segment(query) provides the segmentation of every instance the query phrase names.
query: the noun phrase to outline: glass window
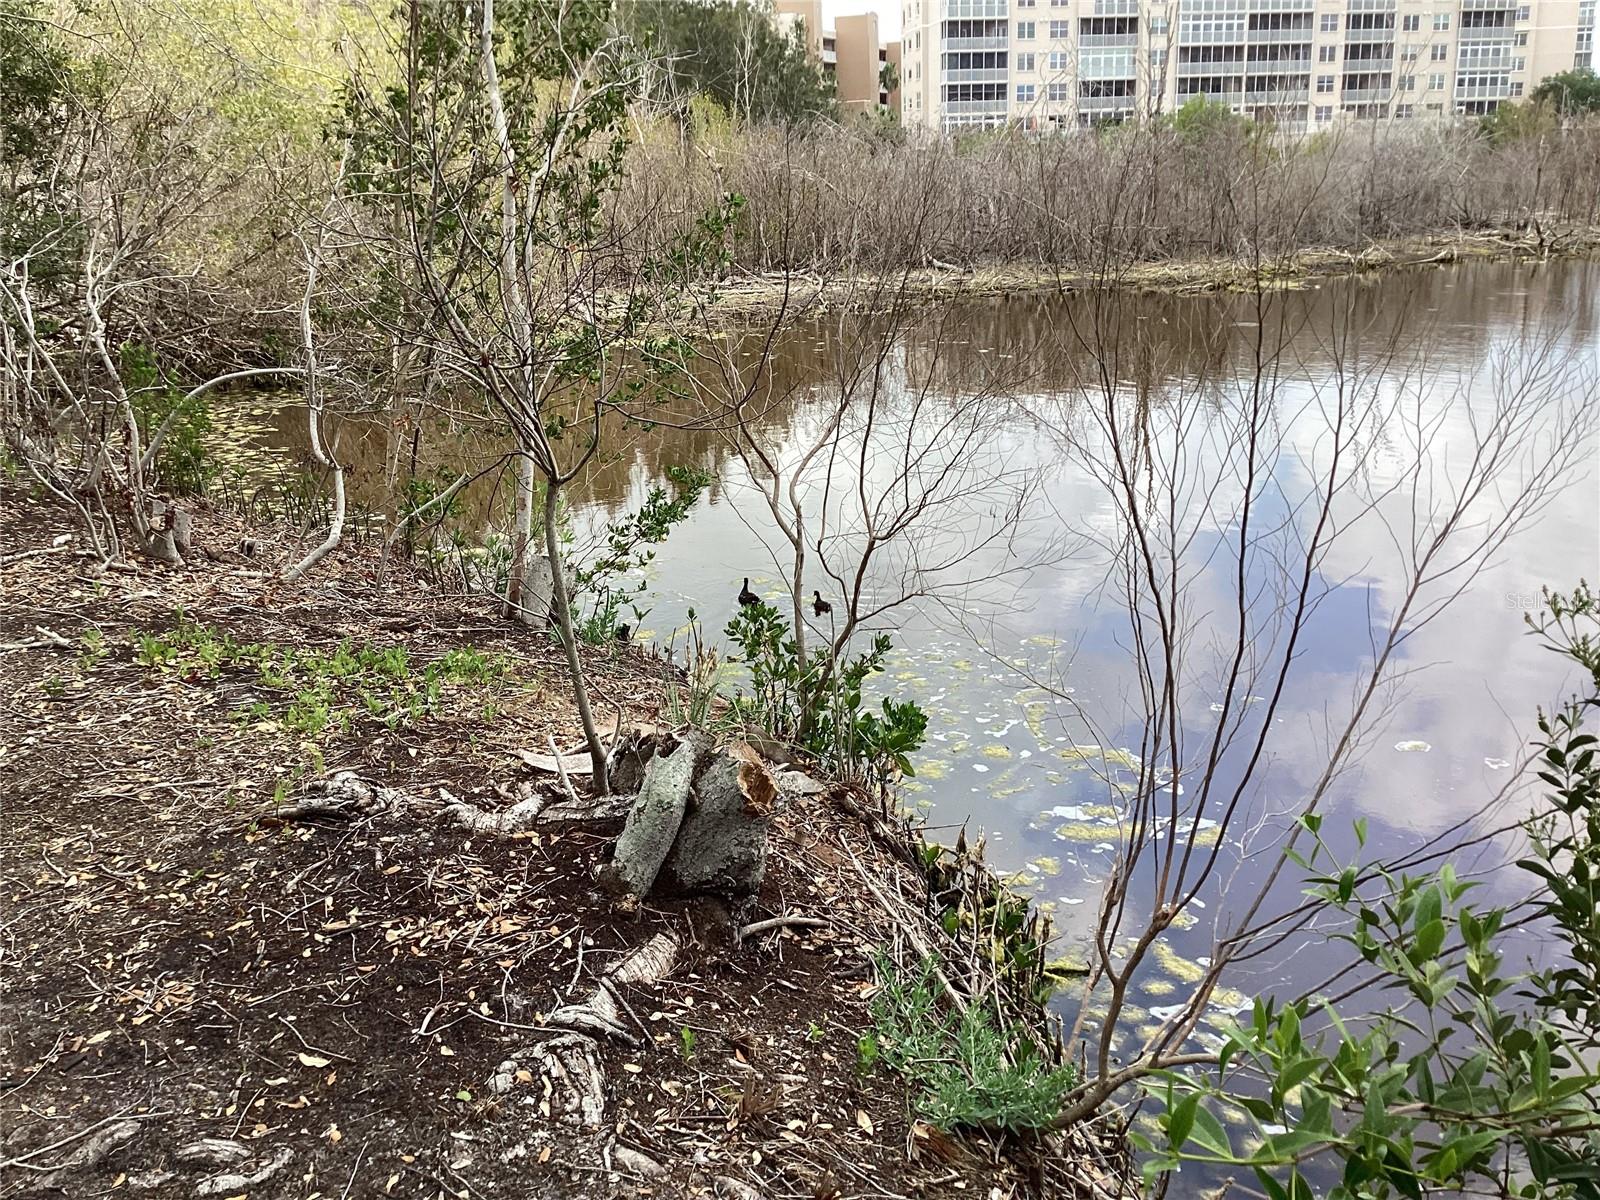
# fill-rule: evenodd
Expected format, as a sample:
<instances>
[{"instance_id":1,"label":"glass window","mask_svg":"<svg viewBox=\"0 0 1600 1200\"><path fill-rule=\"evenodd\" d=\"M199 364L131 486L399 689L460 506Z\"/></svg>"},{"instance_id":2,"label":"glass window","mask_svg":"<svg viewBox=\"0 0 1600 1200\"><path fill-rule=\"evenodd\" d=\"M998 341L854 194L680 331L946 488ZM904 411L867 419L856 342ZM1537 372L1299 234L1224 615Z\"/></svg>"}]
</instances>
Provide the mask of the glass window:
<instances>
[{"instance_id":1,"label":"glass window","mask_svg":"<svg viewBox=\"0 0 1600 1200\"><path fill-rule=\"evenodd\" d=\"M1016 100L1020 103L1029 103L1035 100L1036 85L1030 83L1025 83L1016 85Z\"/></svg>"},{"instance_id":2,"label":"glass window","mask_svg":"<svg viewBox=\"0 0 1600 1200\"><path fill-rule=\"evenodd\" d=\"M1450 13L1436 13L1433 17L1433 27L1435 31L1446 31L1450 29Z\"/></svg>"},{"instance_id":3,"label":"glass window","mask_svg":"<svg viewBox=\"0 0 1600 1200\"><path fill-rule=\"evenodd\" d=\"M1338 51L1338 47L1334 45L1324 45L1319 48L1319 61L1329 63L1337 61Z\"/></svg>"},{"instance_id":4,"label":"glass window","mask_svg":"<svg viewBox=\"0 0 1600 1200\"><path fill-rule=\"evenodd\" d=\"M1446 61L1448 57L1448 46L1443 44L1437 44L1431 47L1431 61L1438 62Z\"/></svg>"},{"instance_id":5,"label":"glass window","mask_svg":"<svg viewBox=\"0 0 1600 1200\"><path fill-rule=\"evenodd\" d=\"M1065 102L1069 97L1068 83L1062 82L1054 82L1047 85L1047 99L1052 102Z\"/></svg>"},{"instance_id":6,"label":"glass window","mask_svg":"<svg viewBox=\"0 0 1600 1200\"><path fill-rule=\"evenodd\" d=\"M1032 72L1035 68L1035 55L1031 52L1024 52L1016 55L1015 62L1017 71L1025 73Z\"/></svg>"},{"instance_id":7,"label":"glass window","mask_svg":"<svg viewBox=\"0 0 1600 1200\"><path fill-rule=\"evenodd\" d=\"M1069 21L1051 21L1049 24L1049 38L1056 40L1061 40L1066 39L1070 36Z\"/></svg>"},{"instance_id":8,"label":"glass window","mask_svg":"<svg viewBox=\"0 0 1600 1200\"><path fill-rule=\"evenodd\" d=\"M1444 74L1435 73L1430 75L1428 85L1429 90L1441 90L1445 88L1446 78Z\"/></svg>"},{"instance_id":9,"label":"glass window","mask_svg":"<svg viewBox=\"0 0 1600 1200\"><path fill-rule=\"evenodd\" d=\"M1529 20L1531 15L1531 5L1520 5L1516 11L1516 20L1520 22L1524 22Z\"/></svg>"},{"instance_id":10,"label":"glass window","mask_svg":"<svg viewBox=\"0 0 1600 1200\"><path fill-rule=\"evenodd\" d=\"M1413 32L1420 30L1420 14L1408 14L1403 17L1403 30Z\"/></svg>"},{"instance_id":11,"label":"glass window","mask_svg":"<svg viewBox=\"0 0 1600 1200\"><path fill-rule=\"evenodd\" d=\"M1334 76L1330 75L1319 75L1317 78L1317 91L1320 93L1331 93L1334 89Z\"/></svg>"},{"instance_id":12,"label":"glass window","mask_svg":"<svg viewBox=\"0 0 1600 1200\"><path fill-rule=\"evenodd\" d=\"M1320 30L1325 33L1338 31L1339 25L1339 18L1338 14L1322 14L1320 18Z\"/></svg>"},{"instance_id":13,"label":"glass window","mask_svg":"<svg viewBox=\"0 0 1600 1200\"><path fill-rule=\"evenodd\" d=\"M1316 121L1320 123L1326 123L1331 121L1333 116L1333 110L1331 106L1317 106L1315 110Z\"/></svg>"},{"instance_id":14,"label":"glass window","mask_svg":"<svg viewBox=\"0 0 1600 1200\"><path fill-rule=\"evenodd\" d=\"M1050 71L1065 71L1068 67L1068 54L1064 51L1051 51L1047 57L1047 66Z\"/></svg>"},{"instance_id":15,"label":"glass window","mask_svg":"<svg viewBox=\"0 0 1600 1200\"><path fill-rule=\"evenodd\" d=\"M1031 21L1019 21L1016 25L1016 39L1025 41L1033 40L1035 36L1035 23Z\"/></svg>"}]
</instances>

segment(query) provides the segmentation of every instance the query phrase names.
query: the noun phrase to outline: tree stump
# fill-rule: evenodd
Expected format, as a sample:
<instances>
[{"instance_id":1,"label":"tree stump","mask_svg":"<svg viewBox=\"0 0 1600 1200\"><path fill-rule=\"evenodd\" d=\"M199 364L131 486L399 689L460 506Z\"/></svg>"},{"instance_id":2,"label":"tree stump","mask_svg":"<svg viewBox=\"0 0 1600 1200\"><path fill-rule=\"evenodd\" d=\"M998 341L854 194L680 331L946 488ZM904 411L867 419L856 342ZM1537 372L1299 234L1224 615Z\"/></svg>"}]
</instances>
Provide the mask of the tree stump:
<instances>
[{"instance_id":1,"label":"tree stump","mask_svg":"<svg viewBox=\"0 0 1600 1200\"><path fill-rule=\"evenodd\" d=\"M740 898L758 892L764 875L771 810L778 791L763 762L747 748L716 748L707 734L692 731L684 736L652 735L628 742L614 756L614 784L621 789L638 779L638 793L632 803L611 864L605 870L602 881L616 892L642 898L656 888L675 893L713 893Z\"/></svg>"}]
</instances>

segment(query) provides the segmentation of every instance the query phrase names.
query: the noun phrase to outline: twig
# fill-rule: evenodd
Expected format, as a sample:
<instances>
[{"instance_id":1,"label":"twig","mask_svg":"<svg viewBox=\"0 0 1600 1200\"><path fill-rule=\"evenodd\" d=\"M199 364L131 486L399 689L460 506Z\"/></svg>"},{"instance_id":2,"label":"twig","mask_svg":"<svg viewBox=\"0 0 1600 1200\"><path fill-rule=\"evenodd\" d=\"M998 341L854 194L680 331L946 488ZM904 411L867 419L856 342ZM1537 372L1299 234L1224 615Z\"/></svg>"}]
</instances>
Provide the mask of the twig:
<instances>
[{"instance_id":1,"label":"twig","mask_svg":"<svg viewBox=\"0 0 1600 1200\"><path fill-rule=\"evenodd\" d=\"M821 918L792 915L786 915L754 922L744 926L738 931L737 940L741 941L777 929L793 927L810 928L823 928L829 923Z\"/></svg>"},{"instance_id":2,"label":"twig","mask_svg":"<svg viewBox=\"0 0 1600 1200\"><path fill-rule=\"evenodd\" d=\"M44 1153L70 1144L105 1126L121 1120L143 1121L168 1117L174 1115L170 1110L143 1114L119 1113L96 1122L71 1135L22 1155L0 1163L0 1170L22 1165Z\"/></svg>"},{"instance_id":3,"label":"twig","mask_svg":"<svg viewBox=\"0 0 1600 1200\"><path fill-rule=\"evenodd\" d=\"M555 742L553 734L547 734L547 743L552 755L555 759L560 781L567 795L574 805L579 804L579 799L567 773L560 751Z\"/></svg>"}]
</instances>

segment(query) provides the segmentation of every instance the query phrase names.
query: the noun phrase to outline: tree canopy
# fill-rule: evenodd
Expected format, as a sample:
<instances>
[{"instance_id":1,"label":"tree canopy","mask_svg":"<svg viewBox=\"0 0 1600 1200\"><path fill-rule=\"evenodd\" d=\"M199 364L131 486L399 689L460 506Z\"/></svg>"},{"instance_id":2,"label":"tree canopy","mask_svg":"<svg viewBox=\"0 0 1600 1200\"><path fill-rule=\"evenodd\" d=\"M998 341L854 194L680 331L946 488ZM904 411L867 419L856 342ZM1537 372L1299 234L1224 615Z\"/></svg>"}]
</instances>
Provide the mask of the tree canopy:
<instances>
[{"instance_id":1,"label":"tree canopy","mask_svg":"<svg viewBox=\"0 0 1600 1200\"><path fill-rule=\"evenodd\" d=\"M1560 114L1569 115L1600 111L1600 75L1590 68L1581 68L1549 76L1531 91L1530 98L1536 102L1552 104Z\"/></svg>"},{"instance_id":2,"label":"tree canopy","mask_svg":"<svg viewBox=\"0 0 1600 1200\"><path fill-rule=\"evenodd\" d=\"M653 56L670 93L685 97L706 93L738 118L798 122L835 116L836 104L832 81L808 55L802 29L780 27L769 4L738 0L628 0L619 7L618 18Z\"/></svg>"}]
</instances>

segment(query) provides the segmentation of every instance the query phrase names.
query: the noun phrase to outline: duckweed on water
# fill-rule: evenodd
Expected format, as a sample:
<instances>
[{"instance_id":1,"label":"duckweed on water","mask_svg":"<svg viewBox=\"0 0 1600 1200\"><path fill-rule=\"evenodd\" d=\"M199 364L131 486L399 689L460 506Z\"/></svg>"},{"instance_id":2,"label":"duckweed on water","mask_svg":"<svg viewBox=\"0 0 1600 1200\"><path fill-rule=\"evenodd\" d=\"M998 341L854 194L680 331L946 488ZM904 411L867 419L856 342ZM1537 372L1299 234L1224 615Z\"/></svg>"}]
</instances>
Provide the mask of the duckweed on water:
<instances>
[{"instance_id":1,"label":"duckweed on water","mask_svg":"<svg viewBox=\"0 0 1600 1200\"><path fill-rule=\"evenodd\" d=\"M1108 826L1084 822L1068 822L1055 829L1054 836L1059 839L1088 844L1098 844L1114 832Z\"/></svg>"},{"instance_id":2,"label":"duckweed on water","mask_svg":"<svg viewBox=\"0 0 1600 1200\"><path fill-rule=\"evenodd\" d=\"M1206 969L1200 963L1183 957L1164 939L1159 939L1151 946L1156 960L1162 971L1179 981L1190 984L1195 984L1205 977Z\"/></svg>"},{"instance_id":3,"label":"duckweed on water","mask_svg":"<svg viewBox=\"0 0 1600 1200\"><path fill-rule=\"evenodd\" d=\"M982 748L982 754L987 757L993 759L1007 760L1013 757L1012 751L1006 745L992 744Z\"/></svg>"},{"instance_id":4,"label":"duckweed on water","mask_svg":"<svg viewBox=\"0 0 1600 1200\"><path fill-rule=\"evenodd\" d=\"M1051 856L1040 856L1030 860L1029 867L1044 875L1052 876L1061 874L1062 865L1058 858Z\"/></svg>"},{"instance_id":5,"label":"duckweed on water","mask_svg":"<svg viewBox=\"0 0 1600 1200\"><path fill-rule=\"evenodd\" d=\"M1150 979L1142 984L1142 989L1145 994L1155 998L1163 998L1176 993L1176 986L1170 979Z\"/></svg>"}]
</instances>

